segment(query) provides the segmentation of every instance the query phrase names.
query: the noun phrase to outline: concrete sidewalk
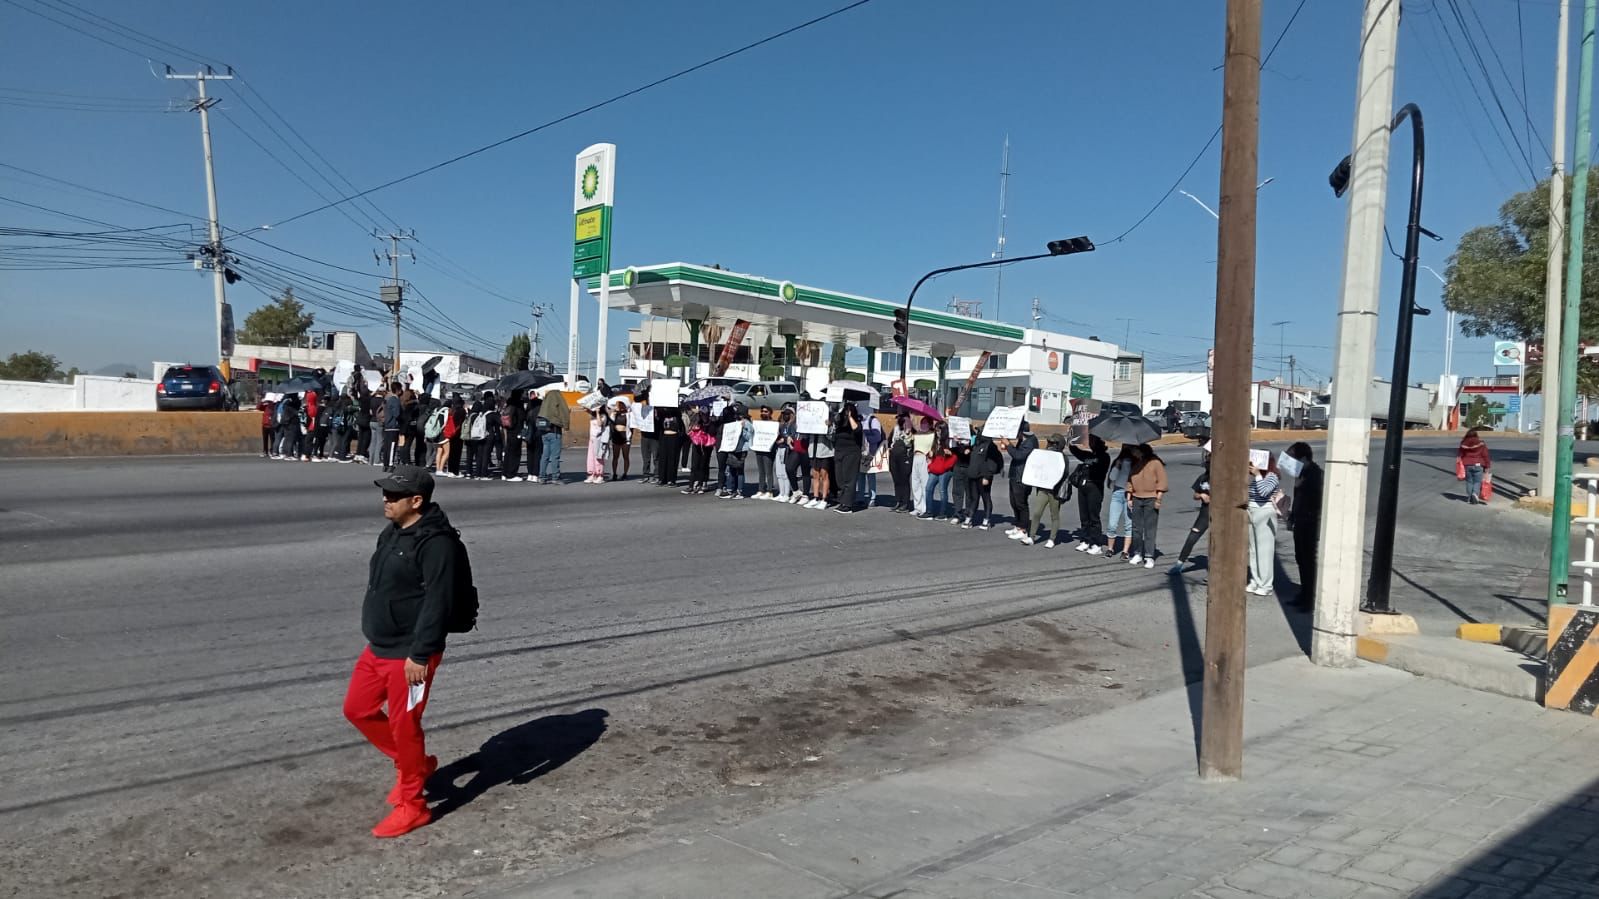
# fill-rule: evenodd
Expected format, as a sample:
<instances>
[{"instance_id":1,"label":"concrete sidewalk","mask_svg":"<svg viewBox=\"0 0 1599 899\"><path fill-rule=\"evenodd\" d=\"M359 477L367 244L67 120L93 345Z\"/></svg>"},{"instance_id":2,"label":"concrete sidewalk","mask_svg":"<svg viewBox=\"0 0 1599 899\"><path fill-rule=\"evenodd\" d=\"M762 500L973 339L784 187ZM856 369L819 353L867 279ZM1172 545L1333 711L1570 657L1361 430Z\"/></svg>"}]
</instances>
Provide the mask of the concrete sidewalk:
<instances>
[{"instance_id":1,"label":"concrete sidewalk","mask_svg":"<svg viewBox=\"0 0 1599 899\"><path fill-rule=\"evenodd\" d=\"M511 894L518 897L1013 897L1077 895L1108 899L1123 897L1533 897L1599 896L1599 721L1372 666L1332 672L1293 658L1248 670L1246 779L1234 784L1202 784L1194 775L1198 688L1171 692L1059 726L965 758L838 789L797 807L552 879Z\"/></svg>"}]
</instances>

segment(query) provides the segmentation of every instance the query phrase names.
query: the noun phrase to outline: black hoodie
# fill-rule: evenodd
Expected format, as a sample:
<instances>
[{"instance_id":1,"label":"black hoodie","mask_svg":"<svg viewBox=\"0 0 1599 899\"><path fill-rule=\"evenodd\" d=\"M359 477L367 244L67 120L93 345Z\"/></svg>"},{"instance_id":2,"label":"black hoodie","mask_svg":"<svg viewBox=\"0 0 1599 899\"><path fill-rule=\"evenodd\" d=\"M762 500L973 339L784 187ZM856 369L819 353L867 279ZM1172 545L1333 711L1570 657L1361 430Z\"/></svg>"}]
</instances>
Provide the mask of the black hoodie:
<instances>
[{"instance_id":1,"label":"black hoodie","mask_svg":"<svg viewBox=\"0 0 1599 899\"><path fill-rule=\"evenodd\" d=\"M1026 460L1039 445L1036 435L1032 434L1026 422L1022 422L1018 438L1012 442L1008 452L1010 459L1009 480L1014 483L1021 483L1026 464Z\"/></svg>"},{"instance_id":2,"label":"black hoodie","mask_svg":"<svg viewBox=\"0 0 1599 899\"><path fill-rule=\"evenodd\" d=\"M424 507L421 518L407 529L391 523L380 533L369 567L369 579L362 610L362 630L376 657L390 659L408 658L421 664L445 648L450 609L457 575L454 529L440 506L430 503Z\"/></svg>"}]
</instances>

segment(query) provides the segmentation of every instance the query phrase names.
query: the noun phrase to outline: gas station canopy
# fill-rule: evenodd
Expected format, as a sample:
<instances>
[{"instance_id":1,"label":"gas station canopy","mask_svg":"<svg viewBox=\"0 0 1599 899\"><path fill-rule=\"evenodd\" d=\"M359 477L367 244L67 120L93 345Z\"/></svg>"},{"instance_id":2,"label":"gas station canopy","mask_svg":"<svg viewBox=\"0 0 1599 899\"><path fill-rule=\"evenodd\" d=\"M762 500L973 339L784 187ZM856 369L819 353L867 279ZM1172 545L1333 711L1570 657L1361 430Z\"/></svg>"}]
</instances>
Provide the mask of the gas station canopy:
<instances>
[{"instance_id":1,"label":"gas station canopy","mask_svg":"<svg viewBox=\"0 0 1599 899\"><path fill-rule=\"evenodd\" d=\"M751 330L819 343L843 343L851 347L887 347L893 350L894 311L903 305L776 280L681 262L630 268L609 273L609 308L686 321L713 321L728 327L739 318L750 323ZM1023 345L1025 334L1021 327L924 309L911 309L909 334L910 350L938 358L971 351L1014 352ZM598 276L586 280L586 290L598 294Z\"/></svg>"}]
</instances>

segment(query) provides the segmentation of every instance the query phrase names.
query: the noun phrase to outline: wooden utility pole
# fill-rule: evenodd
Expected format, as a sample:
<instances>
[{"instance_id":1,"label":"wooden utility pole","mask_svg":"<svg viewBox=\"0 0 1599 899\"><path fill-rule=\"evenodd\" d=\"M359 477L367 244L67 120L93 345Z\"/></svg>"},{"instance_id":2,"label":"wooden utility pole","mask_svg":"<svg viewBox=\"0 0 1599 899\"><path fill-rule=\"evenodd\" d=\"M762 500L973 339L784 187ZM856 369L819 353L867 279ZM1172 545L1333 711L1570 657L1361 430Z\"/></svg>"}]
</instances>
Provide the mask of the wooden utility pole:
<instances>
[{"instance_id":1,"label":"wooden utility pole","mask_svg":"<svg viewBox=\"0 0 1599 899\"><path fill-rule=\"evenodd\" d=\"M1217 270L1212 448L1210 474L1213 495L1199 771L1205 780L1236 780L1242 773L1245 649L1248 458L1250 434L1250 383L1252 379L1256 236L1256 203L1261 31L1261 0L1228 0L1227 8Z\"/></svg>"}]
</instances>

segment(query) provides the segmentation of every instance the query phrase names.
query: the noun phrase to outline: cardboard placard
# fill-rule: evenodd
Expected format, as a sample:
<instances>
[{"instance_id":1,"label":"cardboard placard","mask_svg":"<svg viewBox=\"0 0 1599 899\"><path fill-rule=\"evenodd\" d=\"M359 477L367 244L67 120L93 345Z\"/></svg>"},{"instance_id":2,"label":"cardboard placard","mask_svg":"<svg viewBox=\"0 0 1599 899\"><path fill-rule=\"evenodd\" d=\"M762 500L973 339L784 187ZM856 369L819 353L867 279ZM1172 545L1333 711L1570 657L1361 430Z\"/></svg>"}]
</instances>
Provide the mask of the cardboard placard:
<instances>
[{"instance_id":1,"label":"cardboard placard","mask_svg":"<svg viewBox=\"0 0 1599 899\"><path fill-rule=\"evenodd\" d=\"M1028 455L1024 470L1022 481L1025 485L1050 490L1059 482L1066 472L1066 460L1064 454L1051 450L1035 450Z\"/></svg>"},{"instance_id":2,"label":"cardboard placard","mask_svg":"<svg viewBox=\"0 0 1599 899\"><path fill-rule=\"evenodd\" d=\"M666 409L678 409L681 386L680 379L672 378L656 378L651 380L650 393L651 403L655 408Z\"/></svg>"},{"instance_id":3,"label":"cardboard placard","mask_svg":"<svg viewBox=\"0 0 1599 899\"><path fill-rule=\"evenodd\" d=\"M982 430L983 435L992 439L1000 439L1013 440L1017 438L1026 410L1023 406L996 406L990 411Z\"/></svg>"},{"instance_id":4,"label":"cardboard placard","mask_svg":"<svg viewBox=\"0 0 1599 899\"><path fill-rule=\"evenodd\" d=\"M1284 451L1278 455L1278 467L1279 473L1288 477L1297 479L1302 472L1303 466L1299 459L1289 455Z\"/></svg>"},{"instance_id":5,"label":"cardboard placard","mask_svg":"<svg viewBox=\"0 0 1599 899\"><path fill-rule=\"evenodd\" d=\"M873 456L867 469L867 473L878 474L887 472L890 466L888 447L886 442L880 449L878 453Z\"/></svg>"},{"instance_id":6,"label":"cardboard placard","mask_svg":"<svg viewBox=\"0 0 1599 899\"><path fill-rule=\"evenodd\" d=\"M962 417L952 416L947 419L949 437L952 442L971 442L971 419Z\"/></svg>"},{"instance_id":7,"label":"cardboard placard","mask_svg":"<svg viewBox=\"0 0 1599 899\"><path fill-rule=\"evenodd\" d=\"M736 420L723 425L718 448L719 452L736 452L742 439L744 422Z\"/></svg>"},{"instance_id":8,"label":"cardboard placard","mask_svg":"<svg viewBox=\"0 0 1599 899\"><path fill-rule=\"evenodd\" d=\"M592 412L605 403L605 397L597 389L587 394L578 400L577 404L581 407Z\"/></svg>"},{"instance_id":9,"label":"cardboard placard","mask_svg":"<svg viewBox=\"0 0 1599 899\"><path fill-rule=\"evenodd\" d=\"M1249 449L1249 462L1256 468L1262 471L1266 470L1270 464L1271 458L1271 454L1269 450L1259 449Z\"/></svg>"},{"instance_id":10,"label":"cardboard placard","mask_svg":"<svg viewBox=\"0 0 1599 899\"><path fill-rule=\"evenodd\" d=\"M754 421L753 425L752 450L756 452L771 452L779 435L780 424L776 421Z\"/></svg>"},{"instance_id":11,"label":"cardboard placard","mask_svg":"<svg viewBox=\"0 0 1599 899\"><path fill-rule=\"evenodd\" d=\"M827 432L827 423L828 407L826 402L818 401L802 401L796 405L796 432L803 434L822 434Z\"/></svg>"},{"instance_id":12,"label":"cardboard placard","mask_svg":"<svg viewBox=\"0 0 1599 899\"><path fill-rule=\"evenodd\" d=\"M648 403L639 402L629 407L628 412L628 422L629 426L643 433L654 433L655 427L653 410Z\"/></svg>"}]
</instances>

